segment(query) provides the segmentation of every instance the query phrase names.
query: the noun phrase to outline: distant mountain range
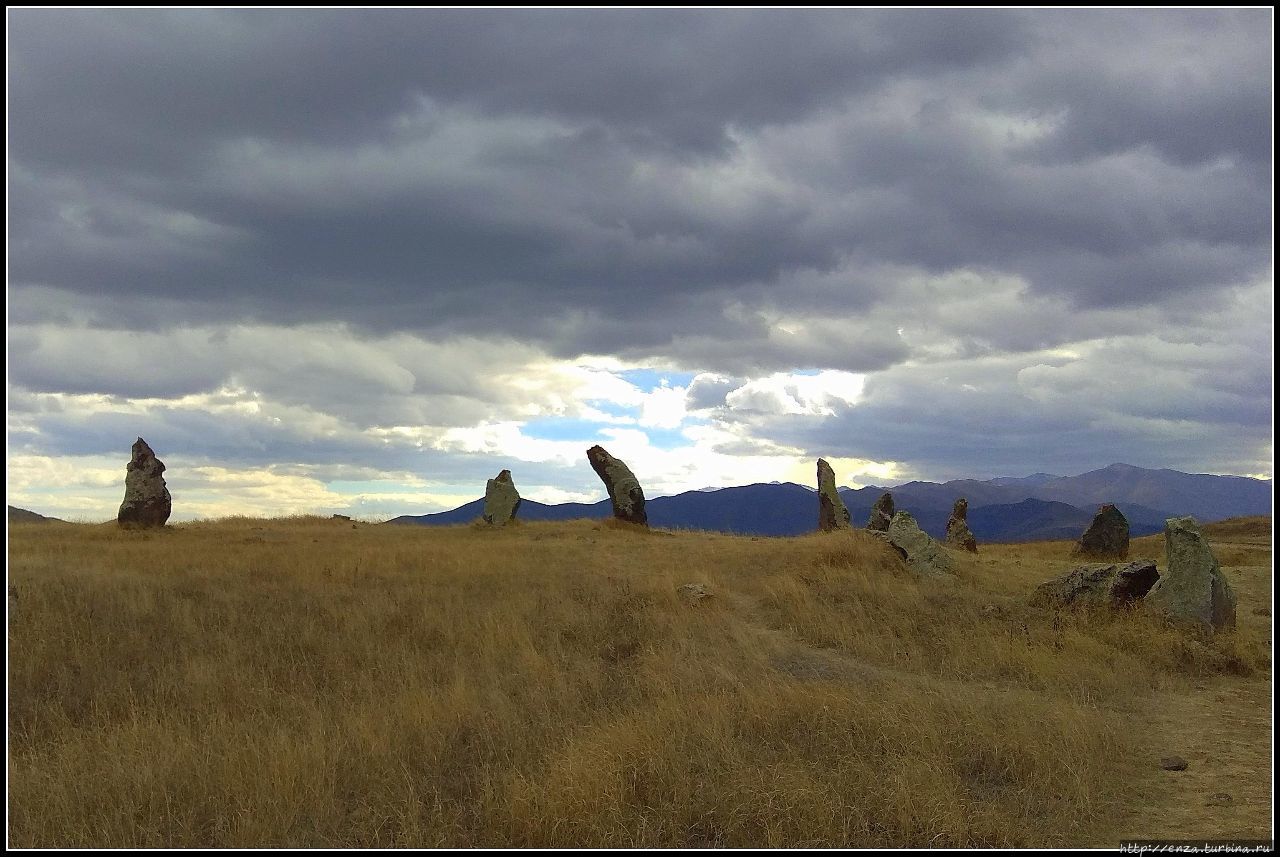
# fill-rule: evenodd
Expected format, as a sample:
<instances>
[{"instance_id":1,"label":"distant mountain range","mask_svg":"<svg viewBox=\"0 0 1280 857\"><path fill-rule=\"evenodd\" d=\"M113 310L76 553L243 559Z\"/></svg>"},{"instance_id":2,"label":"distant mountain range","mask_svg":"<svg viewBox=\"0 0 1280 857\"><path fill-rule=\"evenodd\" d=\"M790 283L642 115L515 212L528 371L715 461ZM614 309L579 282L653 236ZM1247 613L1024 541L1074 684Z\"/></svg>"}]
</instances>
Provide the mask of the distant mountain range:
<instances>
[{"instance_id":1,"label":"distant mountain range","mask_svg":"<svg viewBox=\"0 0 1280 857\"><path fill-rule=\"evenodd\" d=\"M998 542L1075 538L1086 528L1100 504L1115 503L1129 521L1133 537L1160 532L1167 517L1191 515L1203 522L1248 515L1272 514L1271 480L1184 473L1172 470L1150 470L1123 464L1116 464L1070 478L1041 473L1026 477L1001 477L989 480L956 480L945 483L911 482L896 486L840 490L855 525L864 525L875 500L886 491L892 491L897 509L911 512L926 532L941 538L956 498L969 499L969 526L979 541ZM761 483L715 490L704 489L651 499L645 504L653 527L707 530L766 536L798 535L816 529L817 506L813 489L792 483ZM518 514L523 520L560 520L607 517L611 513L607 498L593 504L578 503L547 505L525 499ZM448 512L395 518L387 523L431 525L464 524L481 517L483 500L475 500Z\"/></svg>"}]
</instances>

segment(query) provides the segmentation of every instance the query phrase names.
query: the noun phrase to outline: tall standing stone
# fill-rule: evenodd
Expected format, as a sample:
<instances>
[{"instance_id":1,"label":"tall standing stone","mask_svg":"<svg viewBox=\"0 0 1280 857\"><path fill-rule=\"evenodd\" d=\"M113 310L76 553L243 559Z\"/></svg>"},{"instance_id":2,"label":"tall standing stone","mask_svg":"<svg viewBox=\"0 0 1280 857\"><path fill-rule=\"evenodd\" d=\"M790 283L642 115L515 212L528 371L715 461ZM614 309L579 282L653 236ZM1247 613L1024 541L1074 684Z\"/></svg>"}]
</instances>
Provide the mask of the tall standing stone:
<instances>
[{"instance_id":1,"label":"tall standing stone","mask_svg":"<svg viewBox=\"0 0 1280 857\"><path fill-rule=\"evenodd\" d=\"M824 459L819 458L817 462L817 475L819 502L818 530L826 532L841 529L850 529L851 516L839 495L833 470Z\"/></svg>"},{"instance_id":2,"label":"tall standing stone","mask_svg":"<svg viewBox=\"0 0 1280 857\"><path fill-rule=\"evenodd\" d=\"M873 504L866 528L867 530L884 532L888 530L895 513L894 502L891 492L886 492Z\"/></svg>"},{"instance_id":3,"label":"tall standing stone","mask_svg":"<svg viewBox=\"0 0 1280 857\"><path fill-rule=\"evenodd\" d=\"M624 462L612 456L600 446L596 445L587 450L587 456L591 465L604 484L609 494L615 518L632 523L647 525L647 516L643 491L637 479Z\"/></svg>"},{"instance_id":4,"label":"tall standing stone","mask_svg":"<svg viewBox=\"0 0 1280 857\"><path fill-rule=\"evenodd\" d=\"M1093 520L1072 551L1073 556L1103 559L1125 559L1128 555L1130 530L1127 520L1119 510L1111 504L1100 506Z\"/></svg>"},{"instance_id":5,"label":"tall standing stone","mask_svg":"<svg viewBox=\"0 0 1280 857\"><path fill-rule=\"evenodd\" d=\"M487 481L484 502L483 521L494 526L504 526L515 518L522 499L515 488L509 469L504 469L495 477Z\"/></svg>"},{"instance_id":6,"label":"tall standing stone","mask_svg":"<svg viewBox=\"0 0 1280 857\"><path fill-rule=\"evenodd\" d=\"M119 525L130 527L160 527L164 525L171 513L171 497L163 477L165 467L145 441L139 437L132 447L132 456L127 468L124 500L119 509L117 518Z\"/></svg>"},{"instance_id":7,"label":"tall standing stone","mask_svg":"<svg viewBox=\"0 0 1280 857\"><path fill-rule=\"evenodd\" d=\"M976 553L977 549L976 539L967 525L967 510L968 506L966 498L960 498L955 502L952 513L946 524L945 543L949 546Z\"/></svg>"},{"instance_id":8,"label":"tall standing stone","mask_svg":"<svg viewBox=\"0 0 1280 857\"><path fill-rule=\"evenodd\" d=\"M1166 570L1144 598L1144 606L1176 619L1194 620L1214 630L1235 625L1236 598L1206 540L1192 517L1167 519L1165 528L1166 550Z\"/></svg>"}]
</instances>

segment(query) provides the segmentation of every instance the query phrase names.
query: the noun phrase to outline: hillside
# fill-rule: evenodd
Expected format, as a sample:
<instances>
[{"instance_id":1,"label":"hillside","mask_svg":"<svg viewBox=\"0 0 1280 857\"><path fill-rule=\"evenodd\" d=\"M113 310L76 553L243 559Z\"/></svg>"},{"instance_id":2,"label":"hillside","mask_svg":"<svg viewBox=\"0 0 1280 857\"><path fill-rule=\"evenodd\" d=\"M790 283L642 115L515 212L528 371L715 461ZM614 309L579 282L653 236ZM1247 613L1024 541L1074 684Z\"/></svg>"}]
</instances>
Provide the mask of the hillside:
<instances>
[{"instance_id":1,"label":"hillside","mask_svg":"<svg viewBox=\"0 0 1280 857\"><path fill-rule=\"evenodd\" d=\"M1270 620L1254 612L1270 602L1270 545L1217 542L1240 601L1238 630L1201 639L1140 614L1056 615L1023 606L1035 584L1071 566L1069 541L991 546L977 556L959 555L955 580L919 581L889 548L859 532L776 539L637 529L601 521L529 522L504 529L359 526L316 518L183 524L148 533L101 525L13 525L9 545L10 578L22 605L9 628L9 846L155 847L606 847L1089 846L1162 832L1217 838L1270 836L1268 709ZM1157 759L1174 752L1192 761L1186 779L1160 770ZM1236 803L1216 816L1205 809L1205 794L1228 792ZM1159 555L1159 536L1135 541L1135 552ZM711 598L682 597L684 583L702 584Z\"/></svg>"},{"instance_id":2,"label":"hillside","mask_svg":"<svg viewBox=\"0 0 1280 857\"><path fill-rule=\"evenodd\" d=\"M8 523L34 523L57 522L62 523L61 519L47 517L31 511L8 505L7 517Z\"/></svg>"}]
</instances>

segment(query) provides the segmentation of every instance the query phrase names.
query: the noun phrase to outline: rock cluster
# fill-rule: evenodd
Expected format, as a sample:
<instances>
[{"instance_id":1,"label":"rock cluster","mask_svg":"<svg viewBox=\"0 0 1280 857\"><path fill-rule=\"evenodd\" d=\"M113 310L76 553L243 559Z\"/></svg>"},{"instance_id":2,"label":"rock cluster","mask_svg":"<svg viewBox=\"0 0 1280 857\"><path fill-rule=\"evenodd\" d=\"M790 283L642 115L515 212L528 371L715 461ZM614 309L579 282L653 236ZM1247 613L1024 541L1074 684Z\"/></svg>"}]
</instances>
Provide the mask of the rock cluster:
<instances>
[{"instance_id":1,"label":"rock cluster","mask_svg":"<svg viewBox=\"0 0 1280 857\"><path fill-rule=\"evenodd\" d=\"M513 483L510 470L504 469L494 478L487 480L484 502L483 520L488 524L494 526L504 526L516 517L521 502L521 498Z\"/></svg>"},{"instance_id":2,"label":"rock cluster","mask_svg":"<svg viewBox=\"0 0 1280 857\"><path fill-rule=\"evenodd\" d=\"M592 467L604 484L609 494L615 518L627 522L646 525L648 521L645 509L645 497L639 482L624 462L612 456L600 446L596 445L587 450L587 457Z\"/></svg>"},{"instance_id":3,"label":"rock cluster","mask_svg":"<svg viewBox=\"0 0 1280 857\"><path fill-rule=\"evenodd\" d=\"M819 506L818 529L823 532L851 528L851 517L838 492L834 471L824 459L819 458L817 462L817 475Z\"/></svg>"},{"instance_id":4,"label":"rock cluster","mask_svg":"<svg viewBox=\"0 0 1280 857\"><path fill-rule=\"evenodd\" d=\"M955 502L952 513L946 524L945 543L949 546L976 553L977 549L976 539L967 525L967 510L968 506L966 498L960 498Z\"/></svg>"},{"instance_id":5,"label":"rock cluster","mask_svg":"<svg viewBox=\"0 0 1280 857\"><path fill-rule=\"evenodd\" d=\"M1212 630L1235 626L1236 598L1208 544L1193 517L1167 519L1165 531L1167 570L1145 598L1146 606L1171 618L1197 622Z\"/></svg>"},{"instance_id":6,"label":"rock cluster","mask_svg":"<svg viewBox=\"0 0 1280 857\"><path fill-rule=\"evenodd\" d=\"M1040 607L1102 606L1119 607L1131 605L1142 599L1159 579L1156 563L1149 560L1141 560L1121 565L1083 565L1040 585L1031 596L1030 605Z\"/></svg>"},{"instance_id":7,"label":"rock cluster","mask_svg":"<svg viewBox=\"0 0 1280 857\"><path fill-rule=\"evenodd\" d=\"M170 515L172 501L163 476L166 467L156 456L147 443L140 436L132 446L132 457L127 467L125 495L117 516L118 525L128 527L163 527Z\"/></svg>"},{"instance_id":8,"label":"rock cluster","mask_svg":"<svg viewBox=\"0 0 1280 857\"><path fill-rule=\"evenodd\" d=\"M891 493L886 492L873 504L866 529L873 531L887 531L894 516L894 501Z\"/></svg>"},{"instance_id":9,"label":"rock cluster","mask_svg":"<svg viewBox=\"0 0 1280 857\"><path fill-rule=\"evenodd\" d=\"M911 514L900 510L893 517L887 531L872 530L872 534L888 542L904 560L908 568L918 574L932 576L952 572L954 564L951 557L944 548L921 529Z\"/></svg>"},{"instance_id":10,"label":"rock cluster","mask_svg":"<svg viewBox=\"0 0 1280 857\"><path fill-rule=\"evenodd\" d=\"M1115 560L1127 558L1129 546L1129 524L1123 514L1113 504L1107 504L1100 507L1093 520L1074 548L1071 555L1088 558Z\"/></svg>"}]
</instances>

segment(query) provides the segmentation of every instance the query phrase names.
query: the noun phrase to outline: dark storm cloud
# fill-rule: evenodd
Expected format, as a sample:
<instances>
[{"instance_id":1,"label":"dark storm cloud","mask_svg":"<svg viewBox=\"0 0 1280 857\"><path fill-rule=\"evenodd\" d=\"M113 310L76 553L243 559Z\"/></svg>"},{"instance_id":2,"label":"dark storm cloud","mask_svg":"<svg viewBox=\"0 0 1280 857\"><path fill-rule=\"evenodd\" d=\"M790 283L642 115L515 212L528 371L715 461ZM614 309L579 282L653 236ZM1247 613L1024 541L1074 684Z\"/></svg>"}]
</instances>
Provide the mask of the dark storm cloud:
<instances>
[{"instance_id":1,"label":"dark storm cloud","mask_svg":"<svg viewBox=\"0 0 1280 857\"><path fill-rule=\"evenodd\" d=\"M734 426L743 452L765 440L827 454L897 461L931 476L1083 469L1116 460L1251 473L1269 456L1270 364L1272 16L1269 10L94 10L21 9L9 12L9 404L28 452L99 452L137 434L128 399L206 396L209 403L150 409L184 455L243 463L357 461L376 472L407 471L422 453L360 435L375 426L462 426L557 410L498 377L544 358L592 354L704 373L688 387L688 406ZM734 412L724 397L755 377L802 368L869 373L864 399L829 418ZM75 402L33 393L117 396L123 413L102 426ZM280 422L215 406L226 389L257 397ZM430 454L443 473L467 454ZM1068 345L1078 357L1035 356ZM457 472L478 479L480 458Z\"/></svg>"},{"instance_id":2,"label":"dark storm cloud","mask_svg":"<svg viewBox=\"0 0 1280 857\"><path fill-rule=\"evenodd\" d=\"M371 330L496 331L539 342L557 354L663 352L698 360L761 340L731 305L850 314L893 299L892 291L851 274L817 287L787 288L796 272L831 273L852 257L939 272L974 266L1003 271L1083 305L1143 305L1180 291L1214 289L1257 275L1268 260L1269 102L1267 12L1153 12L1101 15L959 10L809 11L571 11L365 10L265 11L20 10L10 13L11 278L23 319L54 318L71 302L107 326L151 327L178 320L345 321ZM872 371L904 355L882 346L842 357L840 368ZM1045 121L1029 140L1009 139L1004 122ZM784 350L771 359L773 369L810 361ZM152 299L167 301L170 314L147 313ZM683 356L675 340L698 345Z\"/></svg>"},{"instance_id":3,"label":"dark storm cloud","mask_svg":"<svg viewBox=\"0 0 1280 857\"><path fill-rule=\"evenodd\" d=\"M111 11L23 10L12 13L11 71L23 80L10 106L24 118L13 140L26 155L62 165L86 162L153 167L149 155L173 164L218 138L244 136L303 142L364 140L420 94L498 114L546 115L618 128L633 141L691 150L722 148L726 124L753 126L789 121L896 74L945 71L1015 54L1026 46L1027 24L1018 17L990 12L937 11L873 12L853 16L836 12L511 10ZM166 145L174 141L196 148L193 152Z\"/></svg>"}]
</instances>

